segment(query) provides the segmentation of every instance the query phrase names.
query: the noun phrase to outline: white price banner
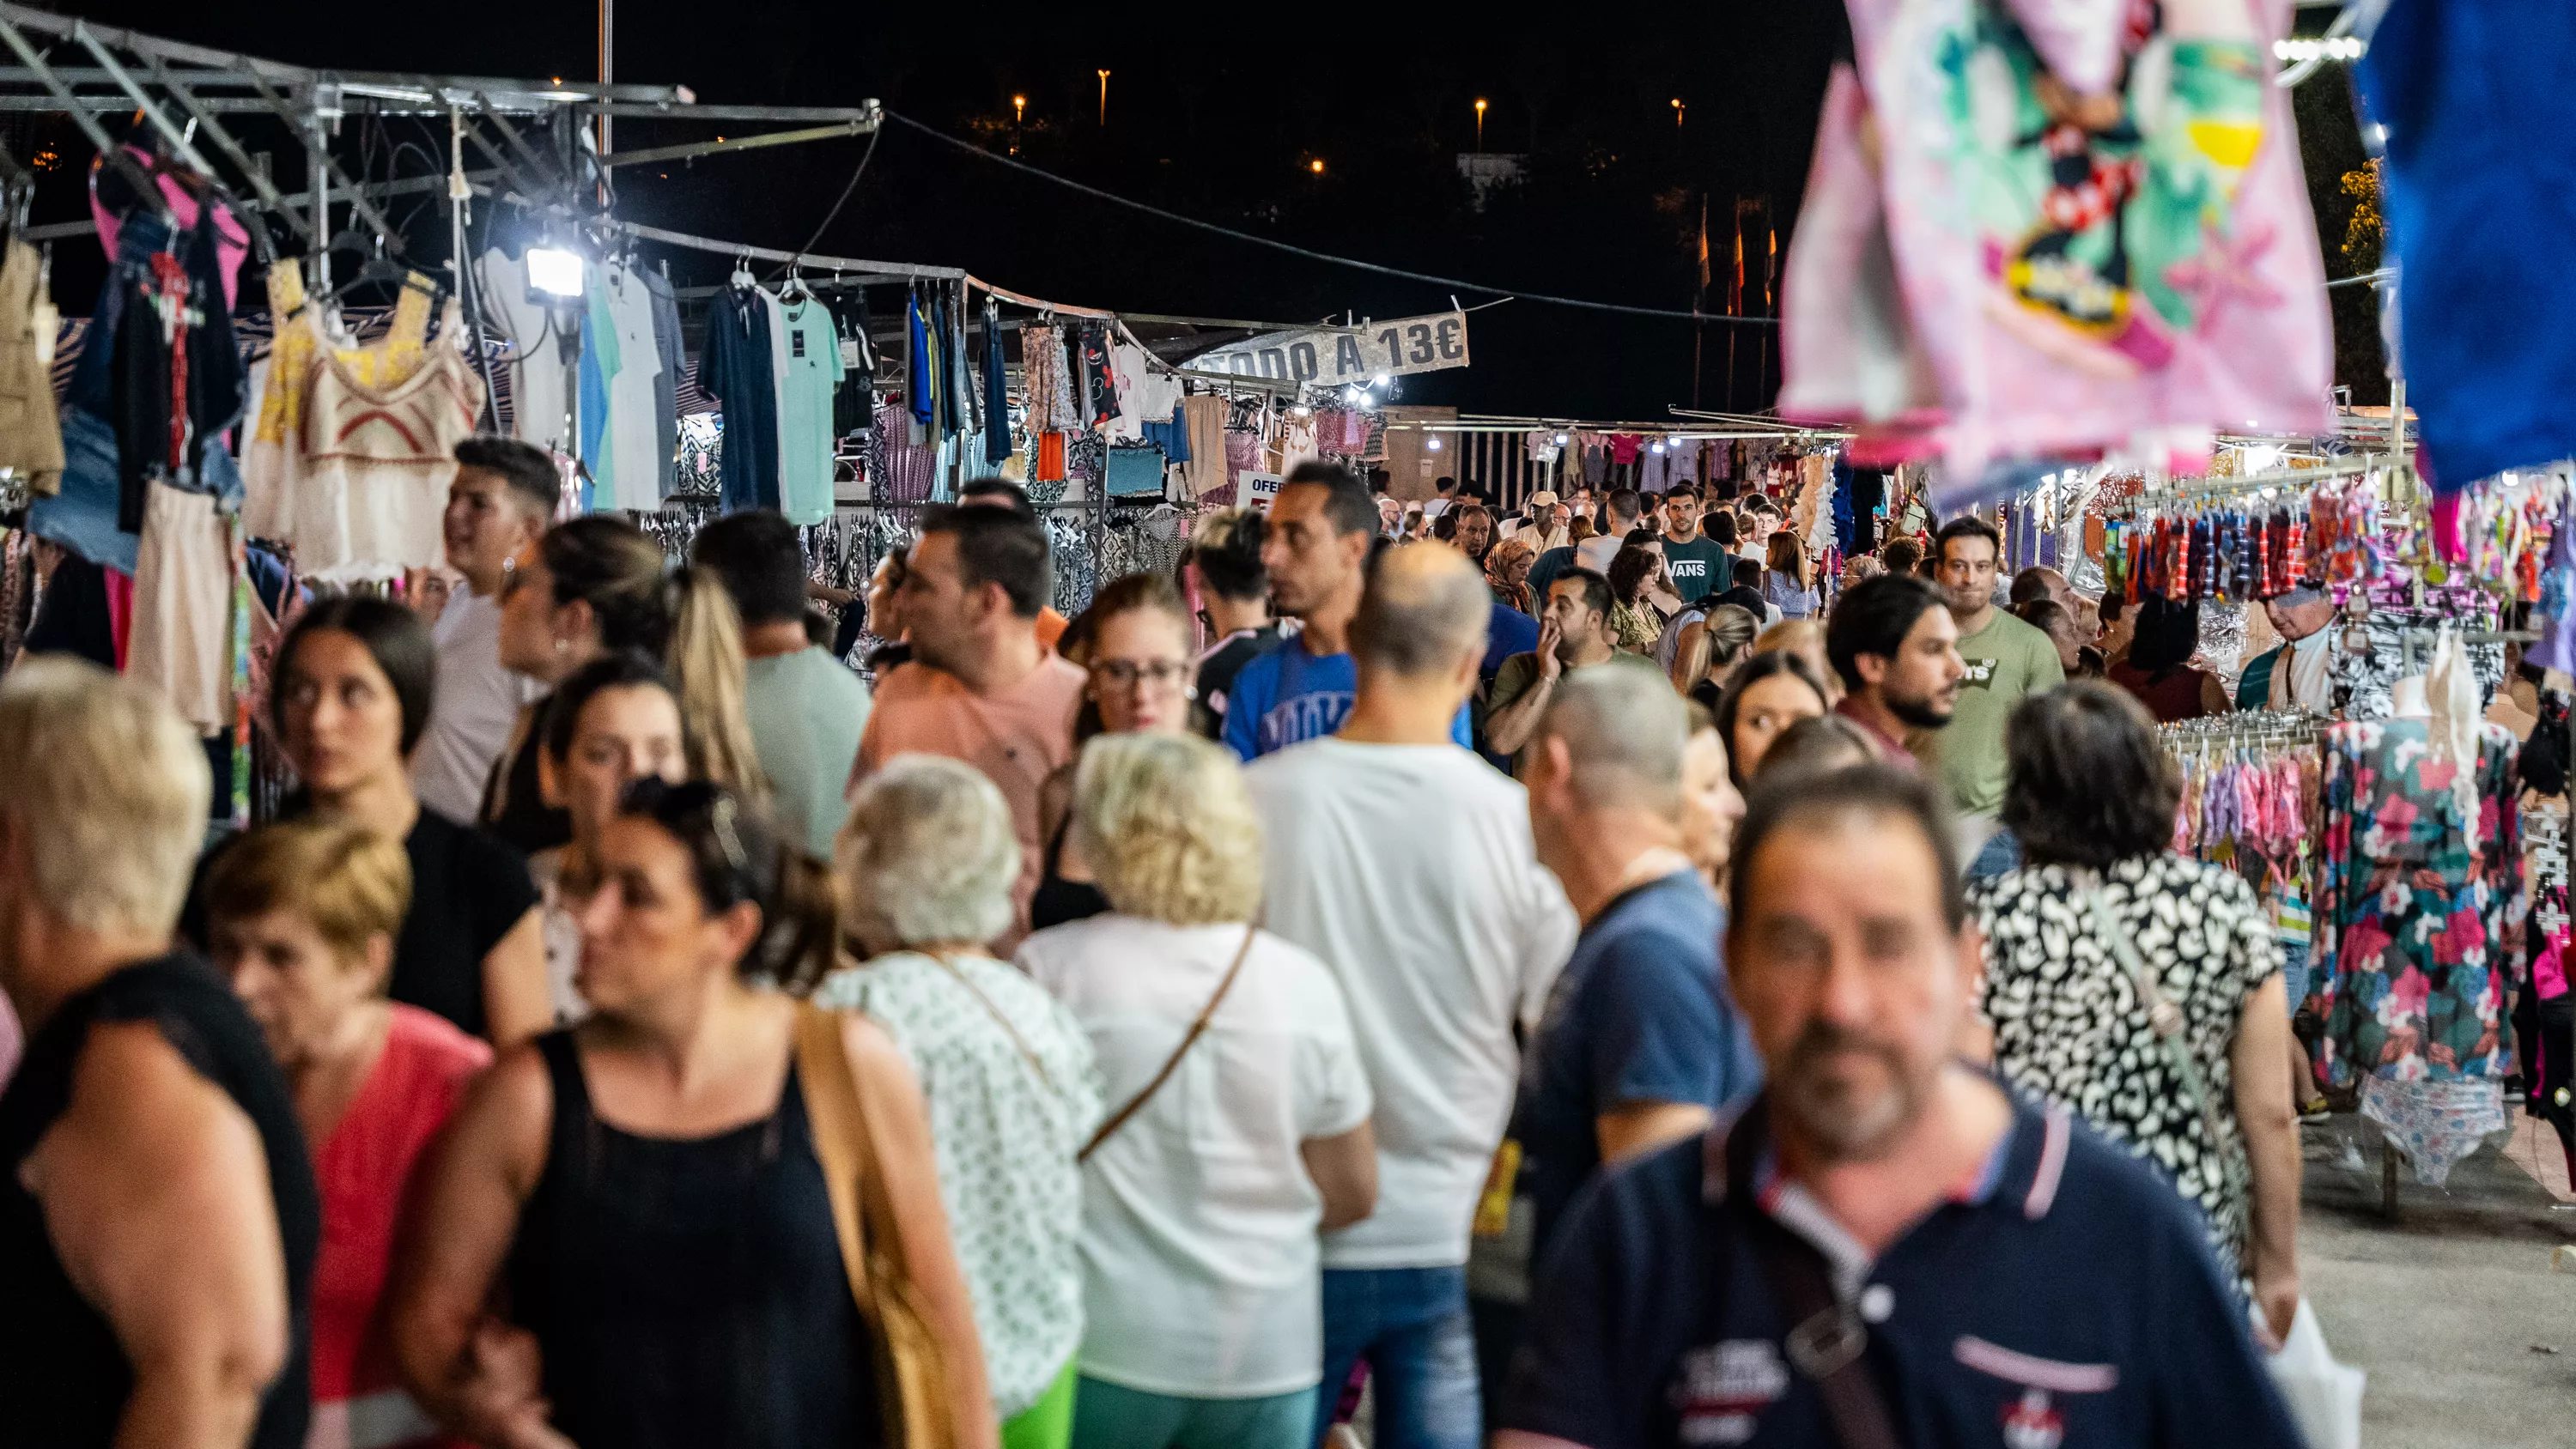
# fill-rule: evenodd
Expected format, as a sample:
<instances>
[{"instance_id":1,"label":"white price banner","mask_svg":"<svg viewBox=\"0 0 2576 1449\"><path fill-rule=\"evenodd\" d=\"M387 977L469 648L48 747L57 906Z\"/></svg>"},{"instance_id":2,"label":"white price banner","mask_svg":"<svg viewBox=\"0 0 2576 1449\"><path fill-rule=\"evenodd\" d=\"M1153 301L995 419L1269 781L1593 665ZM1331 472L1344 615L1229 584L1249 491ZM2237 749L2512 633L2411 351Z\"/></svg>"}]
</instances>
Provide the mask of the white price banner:
<instances>
[{"instance_id":1,"label":"white price banner","mask_svg":"<svg viewBox=\"0 0 2576 1449\"><path fill-rule=\"evenodd\" d=\"M1367 322L1354 331L1300 331L1265 334L1204 353L1182 365L1184 371L1203 374L1253 376L1328 386L1365 385L1378 376L1398 376L1468 366L1470 361L1464 312L1448 312L1415 317Z\"/></svg>"}]
</instances>

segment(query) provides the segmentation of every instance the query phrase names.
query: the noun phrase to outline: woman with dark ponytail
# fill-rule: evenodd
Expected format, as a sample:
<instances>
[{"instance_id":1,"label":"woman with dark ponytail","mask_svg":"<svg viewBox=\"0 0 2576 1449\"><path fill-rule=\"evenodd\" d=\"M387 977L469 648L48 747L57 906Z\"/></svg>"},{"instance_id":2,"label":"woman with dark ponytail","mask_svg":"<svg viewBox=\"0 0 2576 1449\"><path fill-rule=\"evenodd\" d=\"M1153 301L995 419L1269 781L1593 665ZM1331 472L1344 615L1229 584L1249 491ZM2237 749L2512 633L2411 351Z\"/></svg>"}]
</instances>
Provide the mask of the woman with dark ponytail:
<instances>
[{"instance_id":1,"label":"woman with dark ponytail","mask_svg":"<svg viewBox=\"0 0 2576 1449\"><path fill-rule=\"evenodd\" d=\"M798 1002L834 961L839 908L830 873L743 796L719 785L642 779L629 786L594 847L594 870L574 908L584 940L578 980L593 1015L503 1054L459 1109L426 1179L415 1232L400 1252L390 1316L399 1371L417 1400L454 1436L499 1449L724 1443L750 1449L903 1445L906 1426L936 1420L932 1443L991 1449L995 1430L967 1288L951 1248L922 1094L897 1047L879 1026ZM901 1346L857 1306L836 1224L852 1195L869 1202L870 1254L901 1273L933 1360L937 1398L884 1402L869 1362ZM874 1160L864 1175L824 1169L846 1158L853 1103ZM488 1315L504 1280L510 1323Z\"/></svg>"},{"instance_id":2,"label":"woman with dark ponytail","mask_svg":"<svg viewBox=\"0 0 2576 1449\"><path fill-rule=\"evenodd\" d=\"M633 650L665 663L676 685L690 750L690 774L756 797L765 795L745 712L746 665L738 616L720 581L705 570L669 568L657 541L630 522L608 515L591 515L558 524L508 572L501 589L500 655L502 664L551 690L602 654ZM526 854L567 844L572 831L563 811L546 806L539 784L541 702L529 705L487 784L479 823Z\"/></svg>"}]
</instances>

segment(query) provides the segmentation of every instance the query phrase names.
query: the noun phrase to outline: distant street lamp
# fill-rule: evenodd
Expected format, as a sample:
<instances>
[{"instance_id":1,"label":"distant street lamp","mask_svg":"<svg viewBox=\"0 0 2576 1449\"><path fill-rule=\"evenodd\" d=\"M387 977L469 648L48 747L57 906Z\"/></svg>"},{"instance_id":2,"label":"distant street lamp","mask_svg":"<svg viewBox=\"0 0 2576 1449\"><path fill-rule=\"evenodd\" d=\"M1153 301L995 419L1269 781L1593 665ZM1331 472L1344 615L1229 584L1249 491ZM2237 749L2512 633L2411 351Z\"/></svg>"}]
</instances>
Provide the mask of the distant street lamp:
<instances>
[{"instance_id":1,"label":"distant street lamp","mask_svg":"<svg viewBox=\"0 0 2576 1449\"><path fill-rule=\"evenodd\" d=\"M1014 156L1018 154L1021 142L1021 131L1027 97L1023 94L1015 94L1011 99L1014 109L1014 135L1011 151Z\"/></svg>"},{"instance_id":2,"label":"distant street lamp","mask_svg":"<svg viewBox=\"0 0 2576 1449\"><path fill-rule=\"evenodd\" d=\"M1105 128L1106 89L1111 72L1104 68L1096 71L1100 83L1099 96L1099 124Z\"/></svg>"},{"instance_id":3,"label":"distant street lamp","mask_svg":"<svg viewBox=\"0 0 2576 1449\"><path fill-rule=\"evenodd\" d=\"M1476 119L1476 151L1482 153L1482 135L1486 112L1489 104L1485 98L1477 98L1474 103Z\"/></svg>"},{"instance_id":4,"label":"distant street lamp","mask_svg":"<svg viewBox=\"0 0 2576 1449\"><path fill-rule=\"evenodd\" d=\"M1322 175L1326 169L1325 163L1320 157L1310 160L1309 167L1311 172L1316 175Z\"/></svg>"},{"instance_id":5,"label":"distant street lamp","mask_svg":"<svg viewBox=\"0 0 2576 1449\"><path fill-rule=\"evenodd\" d=\"M1685 103L1676 97L1670 103L1676 114L1676 124L1678 130L1683 124L1686 109Z\"/></svg>"}]
</instances>

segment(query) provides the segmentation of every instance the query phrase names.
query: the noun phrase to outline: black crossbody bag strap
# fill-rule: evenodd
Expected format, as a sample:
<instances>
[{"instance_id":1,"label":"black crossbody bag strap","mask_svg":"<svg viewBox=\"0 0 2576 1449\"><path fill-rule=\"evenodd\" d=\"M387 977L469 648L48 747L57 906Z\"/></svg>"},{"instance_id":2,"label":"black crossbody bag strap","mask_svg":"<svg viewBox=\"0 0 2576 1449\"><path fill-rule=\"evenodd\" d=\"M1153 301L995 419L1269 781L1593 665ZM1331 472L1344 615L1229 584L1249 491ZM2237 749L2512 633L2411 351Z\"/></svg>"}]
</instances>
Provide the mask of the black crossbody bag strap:
<instances>
[{"instance_id":1,"label":"black crossbody bag strap","mask_svg":"<svg viewBox=\"0 0 2576 1449\"><path fill-rule=\"evenodd\" d=\"M1854 1307L1839 1301L1822 1254L1759 1209L1746 1215L1757 1225L1759 1253L1767 1279L1790 1325L1784 1353L1796 1370L1817 1384L1840 1449L1902 1449L1891 1412L1866 1363L1867 1329ZM1736 1148L1753 1134L1741 1133L1729 1146L1730 1167L1736 1166ZM1765 1104L1758 1100L1740 1121L1756 1121Z\"/></svg>"}]
</instances>

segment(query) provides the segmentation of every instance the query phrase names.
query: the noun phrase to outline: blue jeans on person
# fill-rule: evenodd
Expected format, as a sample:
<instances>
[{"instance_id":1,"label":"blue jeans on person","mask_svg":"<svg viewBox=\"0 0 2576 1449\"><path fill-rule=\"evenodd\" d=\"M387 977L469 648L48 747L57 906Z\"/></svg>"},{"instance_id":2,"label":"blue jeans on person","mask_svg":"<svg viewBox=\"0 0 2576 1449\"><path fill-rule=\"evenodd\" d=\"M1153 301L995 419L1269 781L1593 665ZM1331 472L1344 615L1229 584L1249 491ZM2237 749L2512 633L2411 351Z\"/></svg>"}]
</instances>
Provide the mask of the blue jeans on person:
<instances>
[{"instance_id":1,"label":"blue jeans on person","mask_svg":"<svg viewBox=\"0 0 2576 1449\"><path fill-rule=\"evenodd\" d=\"M1987 878L2005 873L2020 867L2022 863L2022 852L2017 838L2009 828L1998 826L1968 867L1966 877L1971 880Z\"/></svg>"},{"instance_id":2,"label":"blue jeans on person","mask_svg":"<svg viewBox=\"0 0 2576 1449\"><path fill-rule=\"evenodd\" d=\"M1322 1271L1324 1349L1314 1437L1318 1441L1330 1428L1341 1390L1358 1360L1369 1363L1374 1396L1374 1449L1479 1449L1483 1436L1475 1344L1463 1266Z\"/></svg>"}]
</instances>

